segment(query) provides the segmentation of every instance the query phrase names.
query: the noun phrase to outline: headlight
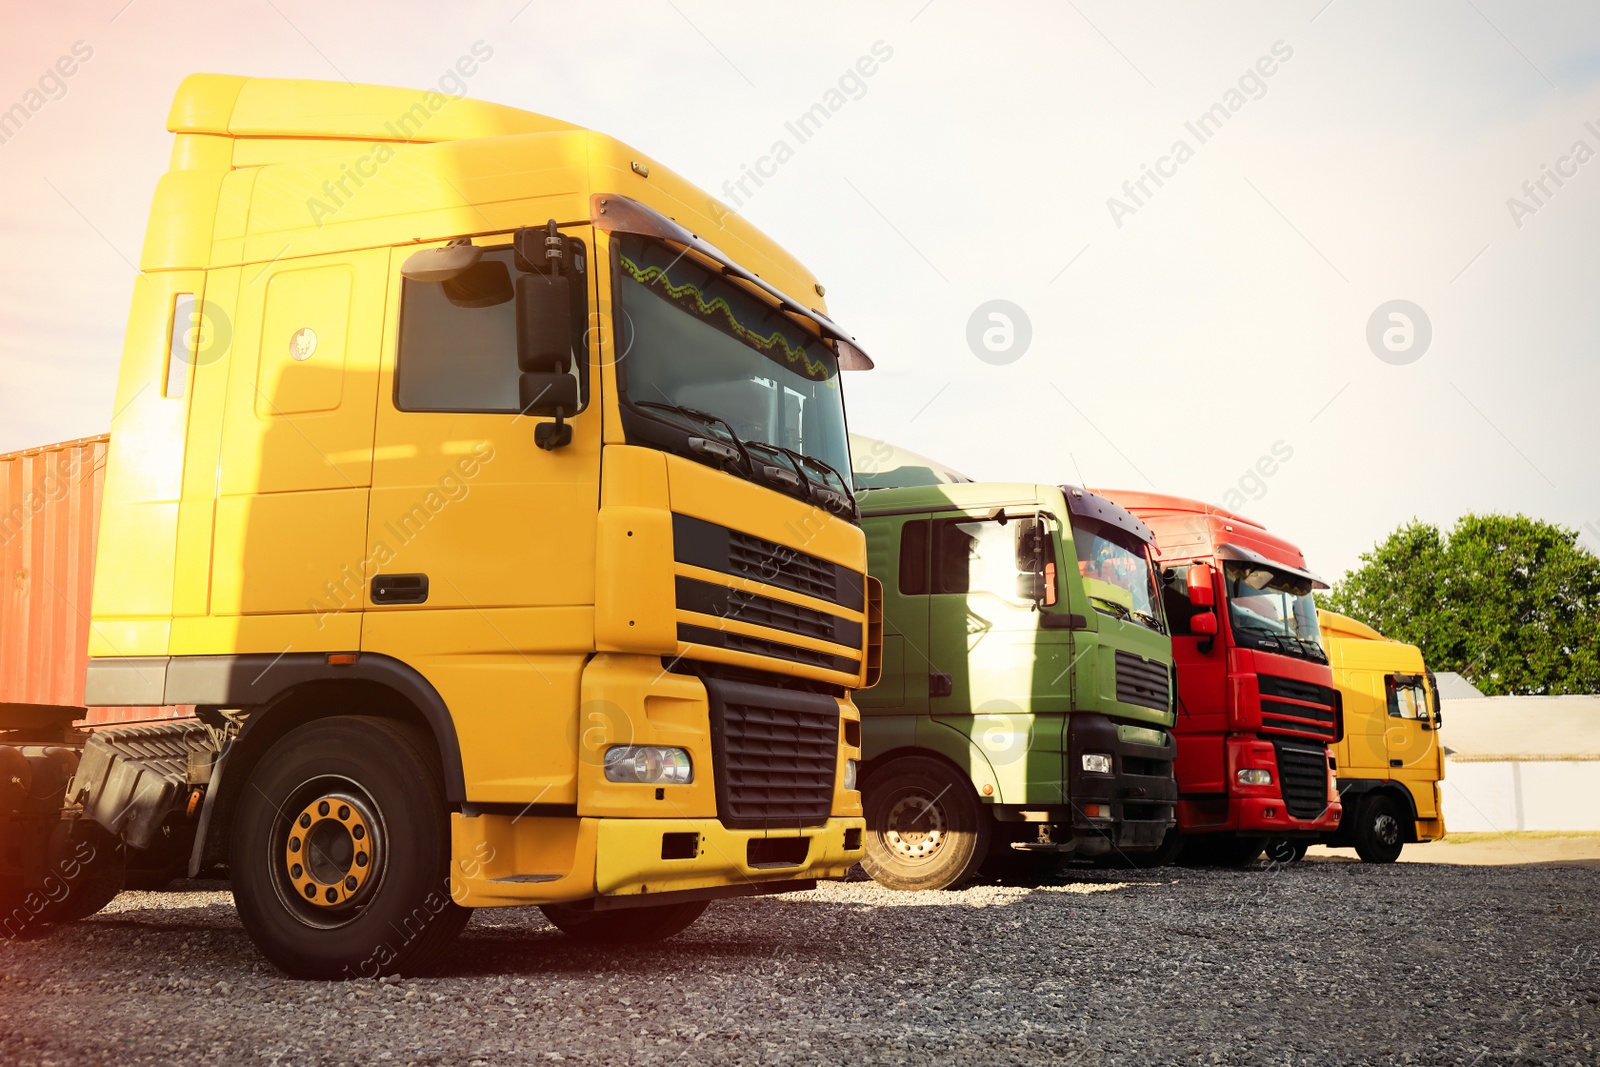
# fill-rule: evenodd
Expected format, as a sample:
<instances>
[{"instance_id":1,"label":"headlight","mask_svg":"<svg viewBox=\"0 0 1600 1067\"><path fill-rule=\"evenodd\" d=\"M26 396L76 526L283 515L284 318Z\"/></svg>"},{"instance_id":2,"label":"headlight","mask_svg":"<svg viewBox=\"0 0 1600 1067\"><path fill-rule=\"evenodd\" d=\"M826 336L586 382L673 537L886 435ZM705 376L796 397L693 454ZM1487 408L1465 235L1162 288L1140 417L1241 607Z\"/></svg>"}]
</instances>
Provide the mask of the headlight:
<instances>
[{"instance_id":1,"label":"headlight","mask_svg":"<svg viewBox=\"0 0 1600 1067\"><path fill-rule=\"evenodd\" d=\"M1240 785L1259 786L1272 785L1273 779L1271 771L1266 769L1245 768L1237 771L1237 780Z\"/></svg>"},{"instance_id":2,"label":"headlight","mask_svg":"<svg viewBox=\"0 0 1600 1067\"><path fill-rule=\"evenodd\" d=\"M646 784L687 784L693 781L692 760L685 749L656 746L616 746L607 750L604 757L605 777L611 782Z\"/></svg>"},{"instance_id":3,"label":"headlight","mask_svg":"<svg viewBox=\"0 0 1600 1067\"><path fill-rule=\"evenodd\" d=\"M1112 773L1112 756L1105 754L1083 754L1081 758L1083 771L1094 773L1108 774Z\"/></svg>"},{"instance_id":4,"label":"headlight","mask_svg":"<svg viewBox=\"0 0 1600 1067\"><path fill-rule=\"evenodd\" d=\"M848 791L857 789L859 764L857 760L851 759L845 762L843 778L843 789Z\"/></svg>"}]
</instances>

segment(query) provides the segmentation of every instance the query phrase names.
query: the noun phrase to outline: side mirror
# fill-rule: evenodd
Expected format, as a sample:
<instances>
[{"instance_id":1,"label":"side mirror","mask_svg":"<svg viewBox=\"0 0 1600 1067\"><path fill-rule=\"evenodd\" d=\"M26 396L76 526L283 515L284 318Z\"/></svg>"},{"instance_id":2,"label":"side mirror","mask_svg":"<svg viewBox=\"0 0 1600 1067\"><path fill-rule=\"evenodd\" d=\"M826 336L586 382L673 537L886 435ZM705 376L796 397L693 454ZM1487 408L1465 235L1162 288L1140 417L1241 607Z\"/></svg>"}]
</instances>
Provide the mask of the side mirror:
<instances>
[{"instance_id":1,"label":"side mirror","mask_svg":"<svg viewBox=\"0 0 1600 1067\"><path fill-rule=\"evenodd\" d=\"M1044 600L1046 593L1046 583L1044 574L1035 573L1019 573L1016 577L1016 596L1020 599L1028 600L1038 604Z\"/></svg>"},{"instance_id":2,"label":"side mirror","mask_svg":"<svg viewBox=\"0 0 1600 1067\"><path fill-rule=\"evenodd\" d=\"M539 447L548 451L570 444L573 430L563 420L567 416L575 413L579 403L578 382L568 373L524 372L519 377L519 402L522 414L540 417L555 417L555 423L542 423L535 430L535 441Z\"/></svg>"},{"instance_id":3,"label":"side mirror","mask_svg":"<svg viewBox=\"0 0 1600 1067\"><path fill-rule=\"evenodd\" d=\"M1214 637L1218 632L1218 622L1216 614L1212 611L1208 610L1194 614L1189 621L1190 630L1192 634L1207 637Z\"/></svg>"},{"instance_id":4,"label":"side mirror","mask_svg":"<svg viewBox=\"0 0 1600 1067\"><path fill-rule=\"evenodd\" d=\"M565 374L571 365L574 346L569 280L563 276L520 274L516 280L516 337L519 368L524 372Z\"/></svg>"},{"instance_id":5,"label":"side mirror","mask_svg":"<svg viewBox=\"0 0 1600 1067\"><path fill-rule=\"evenodd\" d=\"M464 238L441 247L422 250L414 253L405 260L401 268L402 278L423 282L445 282L453 280L477 265L481 258L483 250Z\"/></svg>"},{"instance_id":6,"label":"side mirror","mask_svg":"<svg viewBox=\"0 0 1600 1067\"><path fill-rule=\"evenodd\" d=\"M579 404L578 383L569 373L578 341L575 337L570 281L563 275L522 273L515 279L517 360L520 368L519 402L523 415L554 417L555 423L542 423L535 430L535 442L542 449L551 451L571 443L573 430L563 420L576 412Z\"/></svg>"},{"instance_id":7,"label":"side mirror","mask_svg":"<svg viewBox=\"0 0 1600 1067\"><path fill-rule=\"evenodd\" d=\"M1204 563L1188 566L1186 579L1190 604L1196 608L1211 608L1214 604L1215 600L1211 569ZM1211 624L1215 627L1215 618ZM1210 632L1215 633L1215 628Z\"/></svg>"}]
</instances>

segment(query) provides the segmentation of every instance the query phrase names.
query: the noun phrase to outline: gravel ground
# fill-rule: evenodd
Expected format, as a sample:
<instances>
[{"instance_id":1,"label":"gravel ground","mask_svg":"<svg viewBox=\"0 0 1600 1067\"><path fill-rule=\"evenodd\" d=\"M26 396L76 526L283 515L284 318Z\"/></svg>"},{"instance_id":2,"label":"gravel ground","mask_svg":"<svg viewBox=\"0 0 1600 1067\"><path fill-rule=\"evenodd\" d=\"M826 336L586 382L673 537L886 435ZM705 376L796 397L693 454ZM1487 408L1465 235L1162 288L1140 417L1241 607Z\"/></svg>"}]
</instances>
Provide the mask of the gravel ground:
<instances>
[{"instance_id":1,"label":"gravel ground","mask_svg":"<svg viewBox=\"0 0 1600 1067\"><path fill-rule=\"evenodd\" d=\"M171 893L125 893L97 918L0 946L0 1064L340 1064L700 1063L1073 1064L1206 1063L1597 1063L1600 1049L1600 870L1556 864L1480 868L1417 863L1384 867L1312 859L1291 867L1123 872L1070 868L1045 885L980 885L959 892L899 894L859 881L776 898L720 902L678 939L647 949L594 949L573 944L530 909L479 912L435 977L331 984L286 980L256 956L218 883L184 883Z\"/></svg>"}]
</instances>

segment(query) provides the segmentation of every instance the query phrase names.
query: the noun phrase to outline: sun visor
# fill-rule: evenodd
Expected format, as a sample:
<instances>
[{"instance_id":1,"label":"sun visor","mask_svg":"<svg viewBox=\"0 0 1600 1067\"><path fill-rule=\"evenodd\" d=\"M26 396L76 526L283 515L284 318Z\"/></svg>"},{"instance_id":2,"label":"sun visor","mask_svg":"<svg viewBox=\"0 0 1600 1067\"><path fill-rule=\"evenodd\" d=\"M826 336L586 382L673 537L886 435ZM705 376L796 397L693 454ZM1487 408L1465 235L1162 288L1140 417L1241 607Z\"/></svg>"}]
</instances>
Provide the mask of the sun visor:
<instances>
[{"instance_id":1,"label":"sun visor","mask_svg":"<svg viewBox=\"0 0 1600 1067\"><path fill-rule=\"evenodd\" d=\"M714 246L671 219L635 200L618 194L596 193L591 196L591 219L596 229L609 233L622 232L652 237L684 247L715 263L723 274L761 292L792 316L809 321L827 338L833 341L841 370L871 370L874 363L850 335L825 315L796 301L748 270L740 266Z\"/></svg>"},{"instance_id":2,"label":"sun visor","mask_svg":"<svg viewBox=\"0 0 1600 1067\"><path fill-rule=\"evenodd\" d=\"M1106 498L1091 491L1067 485L1062 487L1071 513L1076 516L1096 520L1118 529L1125 530L1145 543L1153 544L1155 540L1153 533L1145 523L1130 512Z\"/></svg>"},{"instance_id":3,"label":"sun visor","mask_svg":"<svg viewBox=\"0 0 1600 1067\"><path fill-rule=\"evenodd\" d=\"M1316 589L1330 589L1329 584L1317 575L1306 570L1279 562L1247 548L1233 543L1224 543L1216 549L1216 555L1221 559L1249 563L1290 575L1309 580Z\"/></svg>"}]
</instances>

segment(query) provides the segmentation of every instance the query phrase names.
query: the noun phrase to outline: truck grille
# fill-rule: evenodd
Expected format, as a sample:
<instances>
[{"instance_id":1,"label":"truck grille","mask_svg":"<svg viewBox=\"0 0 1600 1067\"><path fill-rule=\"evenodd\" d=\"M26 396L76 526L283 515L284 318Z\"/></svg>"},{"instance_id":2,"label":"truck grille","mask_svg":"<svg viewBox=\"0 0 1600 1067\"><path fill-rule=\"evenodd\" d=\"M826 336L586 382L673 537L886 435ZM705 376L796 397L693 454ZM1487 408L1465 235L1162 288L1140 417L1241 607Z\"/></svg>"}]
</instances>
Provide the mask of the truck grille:
<instances>
[{"instance_id":1,"label":"truck grille","mask_svg":"<svg viewBox=\"0 0 1600 1067\"><path fill-rule=\"evenodd\" d=\"M1339 699L1334 688L1268 675L1258 675L1258 681L1261 698L1262 729L1266 732L1293 733L1331 743L1337 739Z\"/></svg>"},{"instance_id":2,"label":"truck grille","mask_svg":"<svg viewBox=\"0 0 1600 1067\"><path fill-rule=\"evenodd\" d=\"M1115 654L1115 669L1116 699L1121 702L1164 711L1170 706L1169 671L1167 666L1118 649Z\"/></svg>"},{"instance_id":3,"label":"truck grille","mask_svg":"<svg viewBox=\"0 0 1600 1067\"><path fill-rule=\"evenodd\" d=\"M840 717L838 702L829 695L703 677L710 701L713 751L719 820L729 829L780 829L822 825L830 815L837 769Z\"/></svg>"},{"instance_id":4,"label":"truck grille","mask_svg":"<svg viewBox=\"0 0 1600 1067\"><path fill-rule=\"evenodd\" d=\"M1327 784L1328 758L1324 746L1274 739L1273 744L1278 766L1283 801L1290 815L1301 820L1315 819L1323 813L1327 806L1328 789Z\"/></svg>"},{"instance_id":5,"label":"truck grille","mask_svg":"<svg viewBox=\"0 0 1600 1067\"><path fill-rule=\"evenodd\" d=\"M855 611L865 610L864 576L860 573L788 546L692 517L673 513L673 525L675 558L678 562L744 578L815 597Z\"/></svg>"},{"instance_id":6,"label":"truck grille","mask_svg":"<svg viewBox=\"0 0 1600 1067\"><path fill-rule=\"evenodd\" d=\"M830 641L859 650L862 640L862 624L826 612L762 595L679 575L675 580L677 606L683 610L726 618Z\"/></svg>"}]
</instances>

